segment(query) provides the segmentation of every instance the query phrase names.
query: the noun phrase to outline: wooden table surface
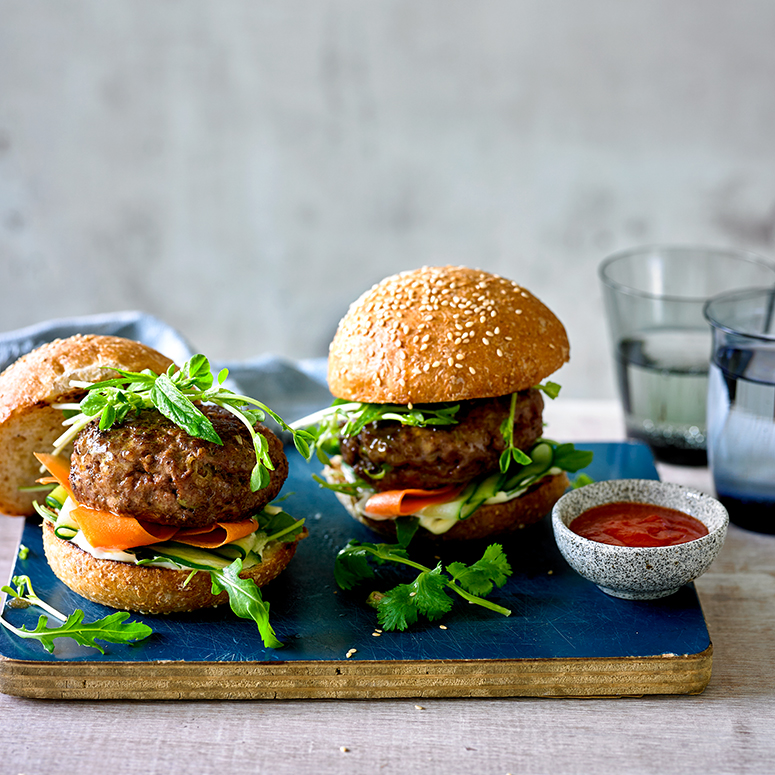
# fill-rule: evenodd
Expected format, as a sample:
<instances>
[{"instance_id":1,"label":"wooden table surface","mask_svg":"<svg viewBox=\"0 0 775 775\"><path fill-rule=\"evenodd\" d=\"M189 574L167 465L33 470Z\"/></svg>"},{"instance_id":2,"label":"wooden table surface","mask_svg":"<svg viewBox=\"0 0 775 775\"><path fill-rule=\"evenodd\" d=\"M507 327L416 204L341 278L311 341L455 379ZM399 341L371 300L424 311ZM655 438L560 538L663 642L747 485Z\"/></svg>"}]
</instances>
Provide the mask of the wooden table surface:
<instances>
[{"instance_id":1,"label":"wooden table surface","mask_svg":"<svg viewBox=\"0 0 775 775\"><path fill-rule=\"evenodd\" d=\"M455 699L354 701L156 702L78 702L33 700L0 695L4 731L0 744L0 774L35 775L39 773L199 775L209 773L317 773L400 773L505 775L509 773L703 773L775 773L775 537L744 532L733 525L719 557L697 585L714 648L713 674L703 695L608 699ZM552 437L567 440L622 440L621 415L615 402L557 401L546 410ZM0 517L0 578L7 581L22 525L20 521ZM711 486L707 471L660 466L661 477L706 489Z\"/></svg>"}]
</instances>

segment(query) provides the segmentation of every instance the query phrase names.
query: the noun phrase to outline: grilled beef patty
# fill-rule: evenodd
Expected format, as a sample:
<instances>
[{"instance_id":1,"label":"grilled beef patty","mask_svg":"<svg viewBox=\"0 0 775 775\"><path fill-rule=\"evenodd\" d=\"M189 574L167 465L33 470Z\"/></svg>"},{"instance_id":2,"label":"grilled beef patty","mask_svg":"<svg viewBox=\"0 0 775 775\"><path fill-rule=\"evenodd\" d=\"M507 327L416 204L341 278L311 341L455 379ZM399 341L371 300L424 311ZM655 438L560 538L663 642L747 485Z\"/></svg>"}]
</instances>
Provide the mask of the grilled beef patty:
<instances>
[{"instance_id":1,"label":"grilled beef patty","mask_svg":"<svg viewBox=\"0 0 775 775\"><path fill-rule=\"evenodd\" d=\"M218 521L237 521L252 516L277 496L288 474L288 464L280 440L262 424L255 428L267 438L271 458L275 466L269 486L256 492L250 491L250 476L256 460L251 439L243 423L229 412L217 406L205 405L199 408L210 419L224 446L193 437L154 410L145 410L106 431L100 431L96 423L90 424L76 439L71 460L70 483L77 498L81 504L156 523L184 527L203 527Z\"/></svg>"},{"instance_id":2,"label":"grilled beef patty","mask_svg":"<svg viewBox=\"0 0 775 775\"><path fill-rule=\"evenodd\" d=\"M499 428L509 414L510 396L461 402L456 425L420 428L401 424L397 421L384 421L370 424L356 436L340 439L342 459L351 466L358 475L379 491L408 488L432 489L451 484L463 484L478 476L498 470L499 458L506 445ZM514 426L514 443L519 449L528 450L542 434L543 399L539 390L529 389L518 394ZM381 474L385 469L384 477L371 479Z\"/></svg>"}]
</instances>

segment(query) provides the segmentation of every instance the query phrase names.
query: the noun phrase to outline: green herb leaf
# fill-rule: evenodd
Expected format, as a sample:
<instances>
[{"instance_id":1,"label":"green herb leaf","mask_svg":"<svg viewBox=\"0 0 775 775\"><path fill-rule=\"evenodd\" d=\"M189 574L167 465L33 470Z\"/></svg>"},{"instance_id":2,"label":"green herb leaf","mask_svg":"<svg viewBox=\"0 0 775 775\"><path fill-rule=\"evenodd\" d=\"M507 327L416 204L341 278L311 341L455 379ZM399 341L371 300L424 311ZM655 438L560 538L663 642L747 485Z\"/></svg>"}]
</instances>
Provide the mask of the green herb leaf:
<instances>
[{"instance_id":1,"label":"green herb leaf","mask_svg":"<svg viewBox=\"0 0 775 775\"><path fill-rule=\"evenodd\" d=\"M452 608L453 602L446 592L449 582L443 575L440 563L433 569L420 573L412 583L399 585L385 594L378 604L378 619L383 629L390 630L396 629L405 630L407 626L417 620L418 614L423 615L431 621L439 619Z\"/></svg>"},{"instance_id":2,"label":"green herb leaf","mask_svg":"<svg viewBox=\"0 0 775 775\"><path fill-rule=\"evenodd\" d=\"M221 445L222 441L214 429L210 421L180 390L165 373L157 378L151 390L151 400L159 412L192 436Z\"/></svg>"},{"instance_id":3,"label":"green herb leaf","mask_svg":"<svg viewBox=\"0 0 775 775\"><path fill-rule=\"evenodd\" d=\"M402 547L408 547L410 543L420 526L420 520L415 517L401 517L394 520L396 531L396 537L398 545Z\"/></svg>"},{"instance_id":4,"label":"green herb leaf","mask_svg":"<svg viewBox=\"0 0 775 775\"><path fill-rule=\"evenodd\" d=\"M536 389L543 391L550 399L555 399L559 394L561 390L561 386L559 384L549 381L546 382L538 385L537 384Z\"/></svg>"},{"instance_id":5,"label":"green herb leaf","mask_svg":"<svg viewBox=\"0 0 775 775\"><path fill-rule=\"evenodd\" d=\"M395 421L407 425L420 427L453 425L457 423L455 416L461 406L457 403L445 403L409 406L390 404L375 404L352 402L336 399L329 407L292 423L292 428L298 430L310 428L304 440L309 447L316 452L321 462L327 463L329 456L337 451L339 436L348 437L357 435L369 424L382 421Z\"/></svg>"},{"instance_id":6,"label":"green herb leaf","mask_svg":"<svg viewBox=\"0 0 775 775\"><path fill-rule=\"evenodd\" d=\"M483 598L476 590L491 591L493 586L502 586L512 571L498 544L488 548L481 560L469 567L461 563L453 563L446 569L451 578L445 575L440 564L432 569L410 560L404 546L385 544L370 544L351 541L337 555L334 571L336 582L342 589L351 589L361 582L376 577L372 563L376 565L391 562L411 567L420 572L409 584L400 584L383 594L370 596L377 608L378 619L384 630L403 630L416 621L420 614L434 621L450 610L452 603L447 591L452 591L469 602L479 605L506 616L511 615L509 610Z\"/></svg>"},{"instance_id":7,"label":"green herb leaf","mask_svg":"<svg viewBox=\"0 0 775 775\"><path fill-rule=\"evenodd\" d=\"M116 369L120 377L95 383L89 387L86 397L77 405L80 411L66 421L70 428L54 442L54 454L60 453L91 420L99 418L100 428L106 430L124 419L130 411L154 408L189 434L216 444L222 444L210 421L197 407L197 403L213 403L229 411L244 423L255 449L257 462L250 479L251 488L258 489L265 487L271 479L268 472L274 469L265 438L253 428L269 414L284 430L292 432L296 448L309 460L315 436L308 431L292 428L261 402L246 396L239 395L222 386L228 375L227 368L220 371L216 385L213 379L209 360L200 354L192 357L176 372L172 366L165 374L157 375L150 371L139 373ZM72 410L72 405L63 405L62 409Z\"/></svg>"},{"instance_id":8,"label":"green herb leaf","mask_svg":"<svg viewBox=\"0 0 775 775\"><path fill-rule=\"evenodd\" d=\"M521 450L514 446L514 430L516 403L518 394L513 393L510 398L510 407L508 417L503 420L499 430L506 444L506 448L501 454L499 460L499 465L501 473L506 473L512 462L513 461L521 465L527 465L531 462L531 458Z\"/></svg>"},{"instance_id":9,"label":"green herb leaf","mask_svg":"<svg viewBox=\"0 0 775 775\"><path fill-rule=\"evenodd\" d=\"M482 558L469 566L456 562L447 566L447 572L467 591L479 596L487 596L492 590L493 586L502 586L510 575L512 571L501 545L494 544L487 547Z\"/></svg>"},{"instance_id":10,"label":"green herb leaf","mask_svg":"<svg viewBox=\"0 0 775 775\"><path fill-rule=\"evenodd\" d=\"M48 616L40 615L35 631L23 627L17 629L0 616L0 624L22 638L38 640L49 653L53 653L55 639L62 637L72 638L81 645L93 647L105 654L104 648L96 642L98 640L110 643L129 643L141 640L152 634L151 628L147 624L127 620L131 614L127 612L117 612L92 623L84 623L84 612L79 609L72 613L61 626L48 628Z\"/></svg>"},{"instance_id":11,"label":"green herb leaf","mask_svg":"<svg viewBox=\"0 0 775 775\"><path fill-rule=\"evenodd\" d=\"M352 540L338 553L334 567L334 574L337 585L344 590L350 590L362 581L374 577L374 571L369 561L373 554L366 548L362 548L358 541Z\"/></svg>"},{"instance_id":12,"label":"green herb leaf","mask_svg":"<svg viewBox=\"0 0 775 775\"><path fill-rule=\"evenodd\" d=\"M577 450L572 443L561 444L556 446L555 451L553 465L559 467L568 472L575 472L587 466L592 462L594 455L593 451L585 450Z\"/></svg>"},{"instance_id":13,"label":"green herb leaf","mask_svg":"<svg viewBox=\"0 0 775 775\"><path fill-rule=\"evenodd\" d=\"M257 626L265 648L279 648L284 646L277 638L274 630L269 621L269 604L263 600L260 590L252 579L243 579L239 575L242 569L242 561L238 558L232 564L221 570L210 570L213 593L227 592L231 609L237 616L254 621Z\"/></svg>"}]
</instances>

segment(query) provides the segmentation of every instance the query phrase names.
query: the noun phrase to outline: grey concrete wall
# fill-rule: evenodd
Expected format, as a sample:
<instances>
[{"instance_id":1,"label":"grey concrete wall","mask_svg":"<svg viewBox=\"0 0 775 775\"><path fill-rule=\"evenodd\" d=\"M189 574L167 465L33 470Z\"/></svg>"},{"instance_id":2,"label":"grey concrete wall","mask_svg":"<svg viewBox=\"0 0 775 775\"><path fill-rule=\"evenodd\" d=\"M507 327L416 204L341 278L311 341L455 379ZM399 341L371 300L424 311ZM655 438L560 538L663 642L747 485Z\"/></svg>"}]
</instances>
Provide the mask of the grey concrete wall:
<instances>
[{"instance_id":1,"label":"grey concrete wall","mask_svg":"<svg viewBox=\"0 0 775 775\"><path fill-rule=\"evenodd\" d=\"M615 394L595 266L614 249L649 242L699 242L746 247L770 255L775 249L775 4L766 0L371 0L0 0L0 329L7 330L52 317L139 308L164 317L212 358L242 358L270 351L298 358L324 354L337 321L357 294L385 275L424 264L462 263L502 273L526 285L554 309L570 331L573 360L558 376L568 395L606 397Z\"/></svg>"}]
</instances>

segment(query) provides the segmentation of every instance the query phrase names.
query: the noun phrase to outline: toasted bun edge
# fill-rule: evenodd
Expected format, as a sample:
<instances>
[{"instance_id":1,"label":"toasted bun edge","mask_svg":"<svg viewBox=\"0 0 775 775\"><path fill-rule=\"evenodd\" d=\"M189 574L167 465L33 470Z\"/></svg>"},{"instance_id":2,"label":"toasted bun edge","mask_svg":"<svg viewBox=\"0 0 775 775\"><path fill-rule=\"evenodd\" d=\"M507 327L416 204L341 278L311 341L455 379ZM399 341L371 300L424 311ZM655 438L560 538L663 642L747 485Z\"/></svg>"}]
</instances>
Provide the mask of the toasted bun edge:
<instances>
[{"instance_id":1,"label":"toasted bun edge","mask_svg":"<svg viewBox=\"0 0 775 775\"><path fill-rule=\"evenodd\" d=\"M225 592L218 595L212 595L210 575L205 572L195 573L186 584L191 572L137 565L108 559L99 559L69 541L56 537L52 525L47 522L43 524L43 542L45 555L55 575L68 587L86 599L112 608L146 614L163 614L192 611L224 604L228 598ZM239 575L243 578L251 578L260 588L275 578L287 567L297 549L298 540L293 542L277 543L266 551L262 562L245 570Z\"/></svg>"},{"instance_id":2,"label":"toasted bun edge","mask_svg":"<svg viewBox=\"0 0 775 775\"><path fill-rule=\"evenodd\" d=\"M503 503L481 506L469 517L456 523L451 529L444 533L435 535L420 528L419 533L433 540L448 541L461 541L482 539L510 533L539 521L550 512L553 506L565 492L569 484L568 476L563 472L559 474L547 476L542 479L521 496ZM357 511L355 499L342 493L335 493L338 499L352 517L381 535L396 538L395 526L393 520L375 520Z\"/></svg>"},{"instance_id":3,"label":"toasted bun edge","mask_svg":"<svg viewBox=\"0 0 775 775\"><path fill-rule=\"evenodd\" d=\"M53 403L79 400L85 392L70 385L71 380L93 382L116 376L108 367L112 366L132 371L150 369L156 373L165 372L174 362L152 348L135 341L119 337L96 335L76 335L65 339L58 339L43 345L21 357L0 374L0 513L10 516L27 516L33 514L34 493L20 491L20 487L32 486L39 475L39 465L33 456L33 452L49 452L55 439L64 431L62 413L52 407Z\"/></svg>"}]
</instances>

